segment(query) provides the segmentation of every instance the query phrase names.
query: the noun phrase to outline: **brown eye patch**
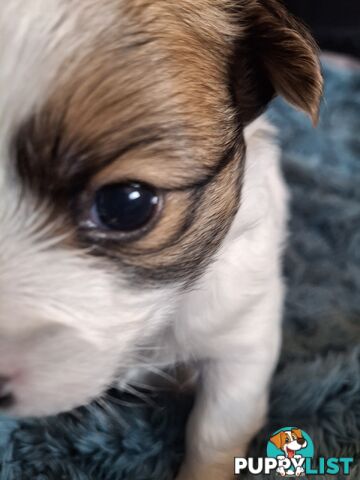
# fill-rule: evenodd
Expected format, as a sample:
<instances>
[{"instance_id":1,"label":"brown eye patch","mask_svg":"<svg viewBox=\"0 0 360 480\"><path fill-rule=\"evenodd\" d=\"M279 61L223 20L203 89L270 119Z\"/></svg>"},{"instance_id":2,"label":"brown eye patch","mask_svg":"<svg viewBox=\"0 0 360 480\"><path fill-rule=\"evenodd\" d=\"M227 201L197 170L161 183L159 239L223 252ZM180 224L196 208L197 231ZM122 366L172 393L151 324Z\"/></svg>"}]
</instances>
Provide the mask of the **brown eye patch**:
<instances>
[{"instance_id":1,"label":"brown eye patch","mask_svg":"<svg viewBox=\"0 0 360 480\"><path fill-rule=\"evenodd\" d=\"M85 242L92 242L95 254L104 255L118 261L123 267L128 267L130 272L135 273L138 278L155 281L168 281L179 280L188 282L196 278L210 262L214 253L220 245L230 226L239 204L239 195L242 175L237 156L207 184L187 191L170 192L165 200L165 207L157 226L143 238L134 242L122 244L115 239L104 236L100 238L89 238L85 231L83 238Z\"/></svg>"},{"instance_id":2,"label":"brown eye patch","mask_svg":"<svg viewBox=\"0 0 360 480\"><path fill-rule=\"evenodd\" d=\"M72 245L85 248L94 255L108 258L134 279L143 282L175 281L190 282L198 276L209 263L224 237L238 208L243 166L243 150L241 138L220 156L211 168L203 168L198 175L183 178L181 184L179 178L171 179L172 169L168 167L166 171L168 182L160 169L157 175L153 165L144 163L142 170L137 168L136 158L123 162L121 157L101 170L91 162L82 173L79 165L60 174L55 167L47 169L48 162L40 163L43 156L50 155L49 160L55 161L56 157L48 144L41 142L41 135L35 135L37 123L28 123L19 133L15 144L19 171L24 180L28 181L28 188L41 199L49 202L72 232ZM161 192L161 209L155 223L138 235L124 237L121 233L86 226L91 212L92 202L97 192L108 185L125 184L133 177L139 182L151 180L154 191ZM130 154L139 153L145 145L140 143ZM138 157L145 158L144 150ZM63 169L63 162L58 166Z\"/></svg>"},{"instance_id":3,"label":"brown eye patch","mask_svg":"<svg viewBox=\"0 0 360 480\"><path fill-rule=\"evenodd\" d=\"M178 11L176 5L169 2L156 2L150 7L146 1L139 9L125 8L121 13L123 29L120 34L117 27L94 37L93 47L69 59L66 68L46 100L18 130L14 136L12 149L17 171L26 189L41 202L51 205L52 218L61 221L71 236L71 246L108 259L137 282L181 281L187 283L197 277L210 262L225 236L238 209L244 165L244 142L236 121L237 114L228 86L227 41L217 32L210 36L203 25L199 31L191 3ZM127 185L134 183L147 185L160 194L161 208L155 220L132 236L100 228L89 228L88 223L93 201L98 192L110 185ZM212 9L210 1L208 13L221 22L221 9ZM134 43L134 37L145 39Z\"/></svg>"}]
</instances>

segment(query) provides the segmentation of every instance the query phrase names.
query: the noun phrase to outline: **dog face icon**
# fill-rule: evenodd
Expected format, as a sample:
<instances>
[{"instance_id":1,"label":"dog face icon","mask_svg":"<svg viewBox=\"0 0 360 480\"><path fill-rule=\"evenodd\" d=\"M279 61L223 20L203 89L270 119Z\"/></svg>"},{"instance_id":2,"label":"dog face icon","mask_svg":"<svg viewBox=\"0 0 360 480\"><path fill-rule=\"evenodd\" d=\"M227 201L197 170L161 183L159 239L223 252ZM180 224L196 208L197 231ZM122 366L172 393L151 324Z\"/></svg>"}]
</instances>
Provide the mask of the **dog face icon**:
<instances>
[{"instance_id":1,"label":"dog face icon","mask_svg":"<svg viewBox=\"0 0 360 480\"><path fill-rule=\"evenodd\" d=\"M302 433L300 429L293 429L286 431L282 431L271 437L270 440L277 448L282 450L287 458L293 458L297 454L299 450L306 448L307 442L303 437Z\"/></svg>"}]
</instances>

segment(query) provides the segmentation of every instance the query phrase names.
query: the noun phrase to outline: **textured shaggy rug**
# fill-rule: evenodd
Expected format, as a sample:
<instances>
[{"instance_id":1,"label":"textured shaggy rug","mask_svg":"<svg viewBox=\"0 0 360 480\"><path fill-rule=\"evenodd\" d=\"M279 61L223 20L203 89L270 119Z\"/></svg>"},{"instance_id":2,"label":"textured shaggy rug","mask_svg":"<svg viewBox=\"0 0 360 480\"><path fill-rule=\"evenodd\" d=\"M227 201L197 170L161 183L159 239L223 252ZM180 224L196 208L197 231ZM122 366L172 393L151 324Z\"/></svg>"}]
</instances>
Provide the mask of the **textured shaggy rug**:
<instances>
[{"instance_id":1,"label":"textured shaggy rug","mask_svg":"<svg viewBox=\"0 0 360 480\"><path fill-rule=\"evenodd\" d=\"M313 130L305 118L277 99L270 111L271 120L279 127L285 173L293 195L290 241L285 264L285 271L289 286L284 327L284 345L281 360L273 384L269 423L253 443L252 456L264 456L266 442L270 434L279 428L291 425L304 429L313 439L318 454L325 456L351 456L359 458L360 447L360 188L360 71L325 64L327 85L321 120L317 130ZM158 406L139 405L114 393L114 399L102 407L94 405L71 414L44 421L24 421L20 423L0 419L0 480L170 480L182 456L182 437L191 399L162 394L152 399ZM360 479L360 469L352 471L352 480Z\"/></svg>"}]
</instances>

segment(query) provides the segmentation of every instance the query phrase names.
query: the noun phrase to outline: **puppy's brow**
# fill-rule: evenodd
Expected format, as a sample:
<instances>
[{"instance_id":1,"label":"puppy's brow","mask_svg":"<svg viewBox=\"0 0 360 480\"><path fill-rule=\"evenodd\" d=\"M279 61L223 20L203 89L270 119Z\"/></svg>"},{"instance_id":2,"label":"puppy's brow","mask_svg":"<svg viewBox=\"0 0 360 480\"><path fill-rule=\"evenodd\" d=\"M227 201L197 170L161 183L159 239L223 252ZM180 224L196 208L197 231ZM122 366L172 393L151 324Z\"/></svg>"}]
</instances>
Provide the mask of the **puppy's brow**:
<instances>
[{"instance_id":1,"label":"puppy's brow","mask_svg":"<svg viewBox=\"0 0 360 480\"><path fill-rule=\"evenodd\" d=\"M18 172L23 181L43 194L52 190L57 182L57 191L66 186L67 191L71 191L86 184L89 179L103 169L127 154L144 148L161 144L164 137L156 131L147 131L145 137L145 132L140 131L134 132L133 139L126 143L114 144L104 152L100 145L106 144L106 138L109 132L105 133L92 143L89 139L73 138L67 139L60 123L53 126L32 118L25 122L17 131L13 138L12 144Z\"/></svg>"}]
</instances>

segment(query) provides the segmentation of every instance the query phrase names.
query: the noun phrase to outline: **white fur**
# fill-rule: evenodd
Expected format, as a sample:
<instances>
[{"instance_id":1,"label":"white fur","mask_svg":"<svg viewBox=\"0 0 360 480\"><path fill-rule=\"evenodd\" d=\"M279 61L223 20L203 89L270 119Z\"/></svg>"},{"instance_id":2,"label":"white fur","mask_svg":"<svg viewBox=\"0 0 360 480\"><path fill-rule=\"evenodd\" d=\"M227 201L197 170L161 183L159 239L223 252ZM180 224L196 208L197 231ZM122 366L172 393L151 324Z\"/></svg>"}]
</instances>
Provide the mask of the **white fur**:
<instances>
[{"instance_id":1,"label":"white fur","mask_svg":"<svg viewBox=\"0 0 360 480\"><path fill-rule=\"evenodd\" d=\"M281 318L284 289L281 274L281 256L285 235L287 195L279 168L279 151L272 141L273 132L263 119L255 122L246 132L248 146L247 163L241 208L224 243L211 266L190 292L183 293L175 286L144 291L130 287L109 261L92 259L82 252L61 247L60 238L45 239L51 228L44 209L39 209L29 194L21 196L20 187L11 171L10 133L44 97L64 59L62 53L79 47L72 34L80 21L73 1L74 15L69 20L63 7L68 3L60 0L12 0L0 7L0 82L2 119L0 128L0 374L13 377L11 387L18 404L8 413L22 415L55 413L82 404L99 395L120 373L124 384L133 376L138 347L150 353L143 362L150 369L181 361L196 363L201 374L198 399L189 426L189 455L182 474L187 480L199 466L235 445L239 445L239 455L262 422L266 412L268 386L279 351ZM80 35L83 49L88 40Z\"/></svg>"},{"instance_id":2,"label":"white fur","mask_svg":"<svg viewBox=\"0 0 360 480\"><path fill-rule=\"evenodd\" d=\"M22 120L32 111L39 100L43 99L51 82L56 76L60 67L66 56L71 55L71 49L75 47L75 43L70 34L74 29L77 19L76 15L68 17L63 2L56 0L13 0L9 2L2 2L0 9L0 56L1 64L0 89L2 93L0 101L2 115L1 130L1 140L4 147L4 137L6 133L11 133L17 122Z\"/></svg>"},{"instance_id":3,"label":"white fur","mask_svg":"<svg viewBox=\"0 0 360 480\"><path fill-rule=\"evenodd\" d=\"M263 423L266 413L269 382L279 353L282 310L284 289L281 272L281 258L286 235L287 205L287 193L280 170L278 149L274 143L275 132L263 119L259 119L246 130L246 139L248 146L246 171L241 206L230 232L215 262L193 291L185 298L176 327L176 333L182 350L201 358L203 362L200 391L188 430L188 449L192 454L183 470L181 479L198 478L193 472L202 471L199 465L209 463L237 445L237 455L244 455L249 441Z\"/></svg>"}]
</instances>

